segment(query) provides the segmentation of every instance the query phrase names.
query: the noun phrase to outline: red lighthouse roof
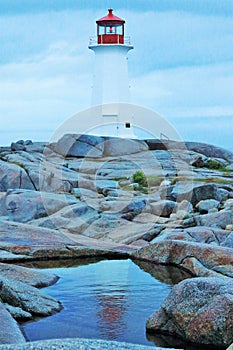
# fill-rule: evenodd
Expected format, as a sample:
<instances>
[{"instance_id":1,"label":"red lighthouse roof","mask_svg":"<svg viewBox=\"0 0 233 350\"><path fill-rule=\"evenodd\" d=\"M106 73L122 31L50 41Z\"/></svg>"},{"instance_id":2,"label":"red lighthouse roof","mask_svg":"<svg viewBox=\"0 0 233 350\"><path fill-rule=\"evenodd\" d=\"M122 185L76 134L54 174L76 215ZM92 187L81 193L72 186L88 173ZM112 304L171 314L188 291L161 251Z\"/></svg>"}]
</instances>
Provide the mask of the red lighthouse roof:
<instances>
[{"instance_id":1,"label":"red lighthouse roof","mask_svg":"<svg viewBox=\"0 0 233 350\"><path fill-rule=\"evenodd\" d=\"M123 23L121 24L125 23L125 20L122 19L118 17L113 14L113 10L114 9L110 8L107 10L109 11L108 15L105 16L96 21L97 24L101 24L103 23L108 24L113 23L111 24Z\"/></svg>"}]
</instances>

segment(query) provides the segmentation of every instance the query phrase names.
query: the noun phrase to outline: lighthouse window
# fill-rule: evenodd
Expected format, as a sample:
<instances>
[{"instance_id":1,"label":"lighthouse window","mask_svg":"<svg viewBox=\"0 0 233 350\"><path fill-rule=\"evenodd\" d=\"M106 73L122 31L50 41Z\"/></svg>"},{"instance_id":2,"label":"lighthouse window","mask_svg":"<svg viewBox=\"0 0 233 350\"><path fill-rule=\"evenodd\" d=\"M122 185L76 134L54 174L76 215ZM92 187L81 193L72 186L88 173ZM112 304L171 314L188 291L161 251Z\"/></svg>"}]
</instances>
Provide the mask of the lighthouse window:
<instances>
[{"instance_id":1,"label":"lighthouse window","mask_svg":"<svg viewBox=\"0 0 233 350\"><path fill-rule=\"evenodd\" d=\"M116 28L116 34L121 35L123 35L123 26L121 25L117 25Z\"/></svg>"},{"instance_id":2,"label":"lighthouse window","mask_svg":"<svg viewBox=\"0 0 233 350\"><path fill-rule=\"evenodd\" d=\"M106 33L109 34L115 34L116 32L116 27L113 25L109 26L107 26L106 29Z\"/></svg>"},{"instance_id":3,"label":"lighthouse window","mask_svg":"<svg viewBox=\"0 0 233 350\"><path fill-rule=\"evenodd\" d=\"M105 34L105 26L98 26L98 35L101 35Z\"/></svg>"},{"instance_id":4,"label":"lighthouse window","mask_svg":"<svg viewBox=\"0 0 233 350\"><path fill-rule=\"evenodd\" d=\"M132 125L128 122L126 122L125 125L126 128L130 128L131 126Z\"/></svg>"}]
</instances>

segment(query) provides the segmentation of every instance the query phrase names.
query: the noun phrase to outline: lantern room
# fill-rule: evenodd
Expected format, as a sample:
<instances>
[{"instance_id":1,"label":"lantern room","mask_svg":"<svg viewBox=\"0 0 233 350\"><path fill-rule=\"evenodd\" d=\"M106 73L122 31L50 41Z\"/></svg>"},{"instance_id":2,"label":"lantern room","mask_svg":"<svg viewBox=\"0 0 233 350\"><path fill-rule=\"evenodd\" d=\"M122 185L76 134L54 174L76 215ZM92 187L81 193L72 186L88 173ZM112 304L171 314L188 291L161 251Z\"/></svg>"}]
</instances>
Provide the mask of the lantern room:
<instances>
[{"instance_id":1,"label":"lantern room","mask_svg":"<svg viewBox=\"0 0 233 350\"><path fill-rule=\"evenodd\" d=\"M109 11L108 15L96 21L97 25L97 32L98 44L124 44L124 25L125 21L122 19L118 17L113 14L113 9L111 8L107 10Z\"/></svg>"}]
</instances>

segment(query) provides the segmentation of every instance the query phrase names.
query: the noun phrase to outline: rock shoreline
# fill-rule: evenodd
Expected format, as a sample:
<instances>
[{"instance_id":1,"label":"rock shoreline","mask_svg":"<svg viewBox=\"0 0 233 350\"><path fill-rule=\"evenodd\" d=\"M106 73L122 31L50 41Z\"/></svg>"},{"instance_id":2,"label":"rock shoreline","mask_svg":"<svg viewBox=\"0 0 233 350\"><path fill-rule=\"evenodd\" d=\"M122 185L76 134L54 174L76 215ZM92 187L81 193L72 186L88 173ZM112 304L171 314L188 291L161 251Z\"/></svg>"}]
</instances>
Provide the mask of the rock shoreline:
<instances>
[{"instance_id":1,"label":"rock shoreline","mask_svg":"<svg viewBox=\"0 0 233 350\"><path fill-rule=\"evenodd\" d=\"M172 141L151 140L139 141L81 135L64 135L56 144L34 143L28 140L12 143L11 147L0 147L0 296L2 317L7 314L11 324L12 340L3 331L0 335L0 343L14 343L14 319L31 318L37 314L48 315L61 309L59 302L43 294L38 288L57 281L55 276L42 276L28 269L9 264L25 261L86 257L126 257L156 264L174 265L188 272L194 277L178 283L158 311L148 320L147 329L151 332L164 332L181 337L186 341L215 346L229 346L233 341L233 297L231 291L233 272L233 153L215 146L193 142L179 143ZM200 301L208 287L213 291L212 298L216 303L209 301L204 306ZM197 330L202 321L209 326L203 334ZM134 181L134 173L140 174L138 182ZM197 300L193 305L189 298ZM218 318L226 321L218 323ZM180 306L176 311L175 304Z\"/></svg>"}]
</instances>

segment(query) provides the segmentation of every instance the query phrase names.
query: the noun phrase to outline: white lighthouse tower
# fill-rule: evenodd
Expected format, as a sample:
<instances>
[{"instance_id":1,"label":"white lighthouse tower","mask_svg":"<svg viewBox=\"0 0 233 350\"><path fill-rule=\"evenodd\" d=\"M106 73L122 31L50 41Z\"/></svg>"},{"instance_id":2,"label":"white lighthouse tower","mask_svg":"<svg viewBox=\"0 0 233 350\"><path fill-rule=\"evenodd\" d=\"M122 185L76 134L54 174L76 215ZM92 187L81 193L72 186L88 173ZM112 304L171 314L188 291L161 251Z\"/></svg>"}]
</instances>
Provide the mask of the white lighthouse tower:
<instances>
[{"instance_id":1,"label":"white lighthouse tower","mask_svg":"<svg viewBox=\"0 0 233 350\"><path fill-rule=\"evenodd\" d=\"M97 38L91 38L89 48L95 52L95 65L92 95L92 107L101 106L98 110L98 125L92 131L93 134L103 136L130 137L134 137L133 128L133 116L120 111L119 103L130 103L130 97L128 73L127 54L129 50L133 49L129 37L125 37L124 28L125 21L113 14L113 9L110 8L108 14L96 21L97 25Z\"/></svg>"}]
</instances>

